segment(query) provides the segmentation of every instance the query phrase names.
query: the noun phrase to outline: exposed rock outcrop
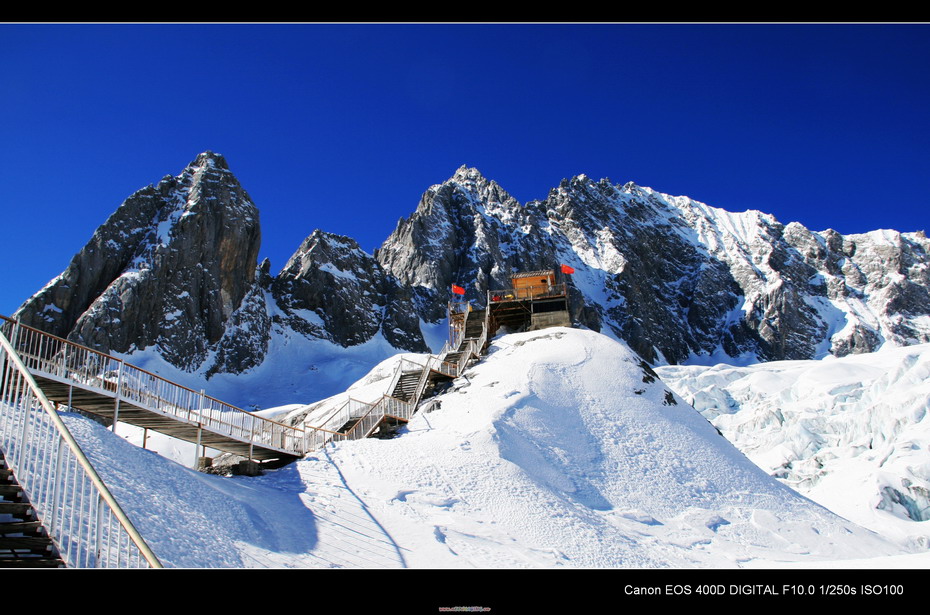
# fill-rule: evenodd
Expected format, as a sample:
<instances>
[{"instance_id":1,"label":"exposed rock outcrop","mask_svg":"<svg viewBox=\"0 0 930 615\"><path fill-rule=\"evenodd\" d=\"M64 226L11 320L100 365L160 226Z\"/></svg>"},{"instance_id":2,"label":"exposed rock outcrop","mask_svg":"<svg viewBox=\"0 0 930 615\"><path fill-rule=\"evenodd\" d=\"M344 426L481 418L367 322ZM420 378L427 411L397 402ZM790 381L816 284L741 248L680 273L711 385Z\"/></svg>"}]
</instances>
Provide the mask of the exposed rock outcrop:
<instances>
[{"instance_id":1,"label":"exposed rock outcrop","mask_svg":"<svg viewBox=\"0 0 930 615\"><path fill-rule=\"evenodd\" d=\"M65 271L19 309L15 315L25 323L105 351L128 352L156 345L167 361L188 371L201 367L210 349L222 339L232 318L247 295L252 294L261 236L258 211L221 156L207 151L196 158L179 176L166 178L131 195L98 230Z\"/></svg>"},{"instance_id":2,"label":"exposed rock outcrop","mask_svg":"<svg viewBox=\"0 0 930 615\"><path fill-rule=\"evenodd\" d=\"M403 219L376 255L386 270L413 288L424 320L439 319L451 284L466 286L469 298L483 305L487 289L507 287L511 272L554 267L563 262L576 268L571 278L574 320L593 329L608 331L628 342L644 359L655 363L736 359L749 360L799 359L871 351L886 343L901 345L930 341L930 302L927 255L930 245L924 234L881 231L844 237L832 230L815 234L796 222L785 226L771 216L755 211L731 213L682 197L672 197L631 183L621 186L580 176L564 181L543 200L522 205L474 169L462 167L445 183L429 188L411 218Z\"/></svg>"},{"instance_id":3,"label":"exposed rock outcrop","mask_svg":"<svg viewBox=\"0 0 930 615\"><path fill-rule=\"evenodd\" d=\"M509 287L511 273L570 265L576 270L569 278L573 321L624 340L650 363L802 359L871 351L885 344L906 345L930 341L930 243L923 233L884 231L844 236L835 231L813 232L794 222L786 225L761 212L730 213L684 197L672 197L632 183L618 185L580 175L563 181L544 200L522 204L477 170L463 166L447 181L428 188L411 216L402 220L376 253L367 255L353 239L314 230L275 277L267 261L257 266L260 236L258 211L220 155L206 151L176 177L169 177L132 195L108 218L62 274L19 308L17 315L23 322L101 349L127 353L154 347L167 362L186 371L237 374L263 364L274 330L350 347L381 337L397 350L427 351L420 323L443 321L452 283L465 287L467 298L482 306L488 290Z\"/></svg>"}]
</instances>

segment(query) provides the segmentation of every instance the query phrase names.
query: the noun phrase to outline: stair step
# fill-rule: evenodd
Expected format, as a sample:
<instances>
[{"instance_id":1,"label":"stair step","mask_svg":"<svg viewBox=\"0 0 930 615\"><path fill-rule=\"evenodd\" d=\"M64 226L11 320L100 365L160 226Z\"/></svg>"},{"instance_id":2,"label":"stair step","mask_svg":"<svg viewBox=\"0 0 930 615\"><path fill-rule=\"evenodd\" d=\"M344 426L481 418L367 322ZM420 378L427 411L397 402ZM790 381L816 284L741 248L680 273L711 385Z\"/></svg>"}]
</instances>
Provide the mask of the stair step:
<instances>
[{"instance_id":1,"label":"stair step","mask_svg":"<svg viewBox=\"0 0 930 615\"><path fill-rule=\"evenodd\" d=\"M4 497L8 499L11 498L16 497L23 492L22 488L17 484L0 484L0 496Z\"/></svg>"},{"instance_id":2,"label":"stair step","mask_svg":"<svg viewBox=\"0 0 930 615\"><path fill-rule=\"evenodd\" d=\"M52 541L47 537L7 537L0 537L0 555L3 555L5 551L28 551L42 553L52 550Z\"/></svg>"},{"instance_id":3,"label":"stair step","mask_svg":"<svg viewBox=\"0 0 930 615\"><path fill-rule=\"evenodd\" d=\"M31 504L19 502L0 502L0 514L7 514L19 517L31 514L32 509Z\"/></svg>"},{"instance_id":4,"label":"stair step","mask_svg":"<svg viewBox=\"0 0 930 615\"><path fill-rule=\"evenodd\" d=\"M42 528L41 522L37 521L20 521L18 522L0 523L0 535L19 533L32 533L40 531Z\"/></svg>"},{"instance_id":5,"label":"stair step","mask_svg":"<svg viewBox=\"0 0 930 615\"><path fill-rule=\"evenodd\" d=\"M360 418L354 418L349 420L341 427L336 432L343 433L347 433L351 429L359 422Z\"/></svg>"},{"instance_id":6,"label":"stair step","mask_svg":"<svg viewBox=\"0 0 930 615\"><path fill-rule=\"evenodd\" d=\"M59 559L47 557L34 557L10 558L6 558L0 559L0 568L65 568L64 563Z\"/></svg>"}]
</instances>

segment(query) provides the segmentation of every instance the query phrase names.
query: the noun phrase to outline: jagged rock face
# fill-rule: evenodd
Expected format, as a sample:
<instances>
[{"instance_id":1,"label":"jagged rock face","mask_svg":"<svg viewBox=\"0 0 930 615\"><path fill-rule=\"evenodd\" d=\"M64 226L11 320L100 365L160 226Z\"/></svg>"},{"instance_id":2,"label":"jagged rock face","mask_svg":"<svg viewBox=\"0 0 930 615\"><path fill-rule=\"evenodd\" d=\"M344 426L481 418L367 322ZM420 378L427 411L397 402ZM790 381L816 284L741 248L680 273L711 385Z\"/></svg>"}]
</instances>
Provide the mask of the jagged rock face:
<instances>
[{"instance_id":1,"label":"jagged rock face","mask_svg":"<svg viewBox=\"0 0 930 615\"><path fill-rule=\"evenodd\" d=\"M268 351L272 325L272 318L268 313L266 295L273 281L268 273L269 265L267 258L258 269L256 280L240 303L239 308L233 312L227 322L223 336L215 346L215 358L205 373L208 377L216 373L228 373L237 374L258 366L262 363Z\"/></svg>"},{"instance_id":2,"label":"jagged rock face","mask_svg":"<svg viewBox=\"0 0 930 615\"><path fill-rule=\"evenodd\" d=\"M571 265L576 273L568 278L573 319L584 326L620 337L648 362L798 359L872 351L886 343L904 345L930 341L930 243L923 234L882 231L844 237L833 230L815 233L794 222L786 226L760 212L729 213L683 197L673 197L631 183L621 186L580 176L564 180L544 200L522 204L475 169L462 166L448 181L428 188L411 217L402 220L374 256L366 254L353 239L316 231L307 238L276 277L267 261L256 268L260 239L258 211L220 156L206 151L180 174L136 192L103 224L62 274L22 306L16 316L27 324L105 350L128 352L154 346L167 361L182 369L206 373L240 373L264 362L273 330L353 347L380 335L398 350L427 351L419 321L443 321L452 283L466 288L466 298L483 306L487 290L508 288L512 273Z\"/></svg>"},{"instance_id":3,"label":"jagged rock face","mask_svg":"<svg viewBox=\"0 0 930 615\"><path fill-rule=\"evenodd\" d=\"M927 264L928 241L921 235L886 231L843 237L834 231L814 233L795 223L784 226L771 216L754 211L734 214L682 197L672 197L631 183L621 186L580 176L564 181L544 200L520 205L497 185L464 166L446 183L428 189L412 217L403 220L375 256L388 271L414 288L422 316L429 321L441 318L453 282L469 289L468 297L483 305L486 289L508 287L510 273L569 264L577 271L570 278L574 320L597 331L605 328L626 341L647 361L676 363L706 357L757 360L796 359L874 350L886 342L901 346L930 340L930 301Z\"/></svg>"},{"instance_id":4,"label":"jagged rock face","mask_svg":"<svg viewBox=\"0 0 930 615\"><path fill-rule=\"evenodd\" d=\"M176 177L169 177L134 194L97 230L88 244L74 257L68 269L20 308L16 315L25 323L105 351L127 352L157 344L164 358L187 371L200 367L210 349L223 338L227 325L243 300L253 289L260 239L258 211L221 156L206 151Z\"/></svg>"},{"instance_id":5,"label":"jagged rock face","mask_svg":"<svg viewBox=\"0 0 930 615\"><path fill-rule=\"evenodd\" d=\"M890 230L881 230L863 234L843 236L832 229L816 235L811 233L798 224L792 223L786 227L785 239L799 250L804 259L815 270L815 285L824 289L825 296L834 303L855 306L859 320L848 323L845 335L835 336L833 354L840 355L869 351L887 340L898 346L911 345L927 341L927 319L930 302L930 243L924 233L902 233Z\"/></svg>"},{"instance_id":6,"label":"jagged rock face","mask_svg":"<svg viewBox=\"0 0 930 615\"><path fill-rule=\"evenodd\" d=\"M155 346L160 356L177 368L206 374L241 373L263 363L275 324L313 339L325 339L346 346L363 343L380 334L397 349L427 352L409 290L385 272L373 257L363 252L354 240L318 231L309 236L276 278L270 274L268 261L256 266L260 241L259 212L219 154L205 152L176 177L167 176L155 186L146 187L129 197L74 258L67 269L15 313L23 323L101 350L129 353Z\"/></svg>"},{"instance_id":7,"label":"jagged rock face","mask_svg":"<svg viewBox=\"0 0 930 615\"><path fill-rule=\"evenodd\" d=\"M687 357L693 349L722 336L721 325L727 312L736 305L738 290L728 270L708 257L700 247L688 239L687 225L645 191L632 184L619 188L604 180L596 183L583 176L564 181L550 193L545 202L532 204L546 215L549 233L556 245L560 260L574 265L577 272L572 279L588 312L598 314L598 321L628 342L635 351L650 362L657 362L659 352L669 361L677 362Z\"/></svg>"},{"instance_id":8,"label":"jagged rock face","mask_svg":"<svg viewBox=\"0 0 930 615\"><path fill-rule=\"evenodd\" d=\"M380 332L394 347L419 352L429 351L419 330L419 322L407 291L388 276L374 258L363 251L353 239L316 230L308 237L290 259L272 284L275 301L289 327L306 335L328 339L343 346L365 343Z\"/></svg>"},{"instance_id":9,"label":"jagged rock face","mask_svg":"<svg viewBox=\"0 0 930 615\"><path fill-rule=\"evenodd\" d=\"M551 267L553 255L551 245L542 234L538 214L524 207L496 183L485 178L475 169L461 167L449 181L426 190L413 216L399 221L397 228L374 255L379 263L402 284L413 289L419 311L425 320L434 322L445 317L449 290L454 282L466 289L466 298L484 304L487 289L509 287L511 271L523 271Z\"/></svg>"}]
</instances>

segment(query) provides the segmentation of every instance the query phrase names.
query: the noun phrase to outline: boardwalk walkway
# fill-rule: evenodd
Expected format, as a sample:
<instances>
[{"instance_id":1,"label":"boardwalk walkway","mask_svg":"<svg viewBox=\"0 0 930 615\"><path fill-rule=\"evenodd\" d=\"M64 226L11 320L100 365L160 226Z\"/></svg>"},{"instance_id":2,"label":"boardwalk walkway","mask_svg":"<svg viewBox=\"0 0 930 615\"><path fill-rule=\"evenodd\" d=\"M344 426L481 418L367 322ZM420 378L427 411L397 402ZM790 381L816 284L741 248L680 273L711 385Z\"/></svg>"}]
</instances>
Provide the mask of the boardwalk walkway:
<instances>
[{"instance_id":1,"label":"boardwalk walkway","mask_svg":"<svg viewBox=\"0 0 930 615\"><path fill-rule=\"evenodd\" d=\"M109 419L156 431L203 446L259 460L301 457L304 453L304 430L261 417L163 378L119 359L21 324L1 316L0 328L49 400L65 407L78 409Z\"/></svg>"},{"instance_id":2,"label":"boardwalk walkway","mask_svg":"<svg viewBox=\"0 0 930 615\"><path fill-rule=\"evenodd\" d=\"M4 460L0 473L9 484L1 486L0 500L11 512L0 509L0 567L61 565L81 567L162 567L158 560L129 521L57 414L61 408L82 410L118 423L126 423L160 432L207 447L259 460L296 459L331 442L368 437L411 419L424 395L440 380L457 379L472 361L483 354L488 332L486 312L469 310L464 325L437 356L430 355L424 364L401 360L383 397L372 404L351 399L315 426L296 427L264 418L168 380L119 359L0 316L0 455ZM376 560L403 566L403 556L386 535ZM367 530L380 531L369 523Z\"/></svg>"}]
</instances>

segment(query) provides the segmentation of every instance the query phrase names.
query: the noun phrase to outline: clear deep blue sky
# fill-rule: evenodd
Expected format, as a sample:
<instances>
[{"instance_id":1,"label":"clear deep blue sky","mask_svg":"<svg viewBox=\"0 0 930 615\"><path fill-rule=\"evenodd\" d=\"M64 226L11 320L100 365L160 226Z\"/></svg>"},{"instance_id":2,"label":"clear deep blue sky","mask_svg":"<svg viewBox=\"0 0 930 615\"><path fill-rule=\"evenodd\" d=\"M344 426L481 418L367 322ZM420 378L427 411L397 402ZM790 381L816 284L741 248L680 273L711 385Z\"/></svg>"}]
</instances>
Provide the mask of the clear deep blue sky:
<instances>
[{"instance_id":1,"label":"clear deep blue sky","mask_svg":"<svg viewBox=\"0 0 930 615\"><path fill-rule=\"evenodd\" d=\"M930 25L624 25L464 24L172 25L0 24L0 210L2 217L0 313L8 314L62 270L98 227L131 192L180 171L203 150L221 152L261 211L264 255L275 272L315 228L352 236L370 253L416 205L424 189L448 179L461 164L475 166L522 202L542 198L563 178L582 173L622 184L629 181L733 211L758 209L812 228L854 233L883 228L911 231L930 228Z\"/></svg>"}]
</instances>

